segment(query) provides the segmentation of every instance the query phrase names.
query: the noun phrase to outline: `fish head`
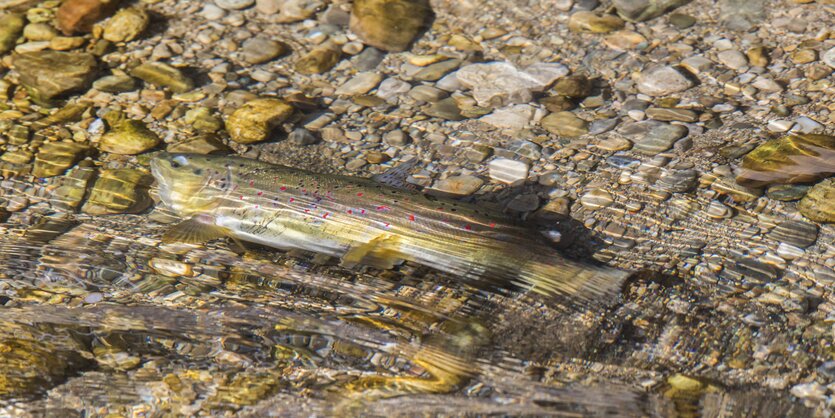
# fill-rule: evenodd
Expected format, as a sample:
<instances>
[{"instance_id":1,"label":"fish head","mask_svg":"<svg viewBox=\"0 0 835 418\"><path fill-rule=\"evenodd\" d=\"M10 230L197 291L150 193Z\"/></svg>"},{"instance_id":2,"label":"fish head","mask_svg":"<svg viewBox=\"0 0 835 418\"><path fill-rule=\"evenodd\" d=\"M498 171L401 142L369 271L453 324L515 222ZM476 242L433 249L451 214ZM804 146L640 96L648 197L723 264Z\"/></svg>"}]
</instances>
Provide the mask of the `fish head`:
<instances>
[{"instance_id":1,"label":"fish head","mask_svg":"<svg viewBox=\"0 0 835 418\"><path fill-rule=\"evenodd\" d=\"M164 204L182 216L188 216L207 212L219 206L227 197L231 188L231 172L228 164L223 164L223 157L196 154L164 153L154 157L151 161L151 171L159 186L159 195Z\"/></svg>"}]
</instances>

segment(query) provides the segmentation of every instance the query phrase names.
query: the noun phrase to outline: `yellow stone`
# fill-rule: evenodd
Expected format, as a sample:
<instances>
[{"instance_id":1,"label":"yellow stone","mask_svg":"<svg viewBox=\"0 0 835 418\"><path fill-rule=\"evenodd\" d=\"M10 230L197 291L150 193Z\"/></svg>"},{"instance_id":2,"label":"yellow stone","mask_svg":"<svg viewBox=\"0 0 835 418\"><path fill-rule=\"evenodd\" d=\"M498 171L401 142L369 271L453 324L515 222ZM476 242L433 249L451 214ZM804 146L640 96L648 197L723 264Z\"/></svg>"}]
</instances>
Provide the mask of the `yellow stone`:
<instances>
[{"instance_id":1,"label":"yellow stone","mask_svg":"<svg viewBox=\"0 0 835 418\"><path fill-rule=\"evenodd\" d=\"M267 139L274 128L281 124L291 116L294 108L283 100L272 98L261 98L248 102L235 111L226 121L226 129L232 140L244 144L256 143Z\"/></svg>"}]
</instances>

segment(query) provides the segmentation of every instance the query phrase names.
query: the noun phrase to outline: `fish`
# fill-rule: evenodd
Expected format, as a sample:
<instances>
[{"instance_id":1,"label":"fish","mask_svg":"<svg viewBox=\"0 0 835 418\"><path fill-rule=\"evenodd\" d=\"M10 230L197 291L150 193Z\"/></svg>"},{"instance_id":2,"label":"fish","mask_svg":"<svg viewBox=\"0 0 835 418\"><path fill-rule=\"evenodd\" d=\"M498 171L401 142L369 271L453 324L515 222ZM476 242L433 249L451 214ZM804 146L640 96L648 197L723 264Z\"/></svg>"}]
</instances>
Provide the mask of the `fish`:
<instances>
[{"instance_id":1,"label":"fish","mask_svg":"<svg viewBox=\"0 0 835 418\"><path fill-rule=\"evenodd\" d=\"M548 296L564 298L578 302L613 302L630 272L566 258L536 231L522 224L492 213L477 205L431 195L412 188L392 186L406 176L417 159L401 164L377 179L318 173L236 156L171 153L161 153L151 160L151 171L157 182L160 202L184 220L163 234L163 242L201 243L223 237L284 250L306 250L339 258L346 268L363 265L389 270L407 261L475 282L497 283Z\"/></svg>"}]
</instances>

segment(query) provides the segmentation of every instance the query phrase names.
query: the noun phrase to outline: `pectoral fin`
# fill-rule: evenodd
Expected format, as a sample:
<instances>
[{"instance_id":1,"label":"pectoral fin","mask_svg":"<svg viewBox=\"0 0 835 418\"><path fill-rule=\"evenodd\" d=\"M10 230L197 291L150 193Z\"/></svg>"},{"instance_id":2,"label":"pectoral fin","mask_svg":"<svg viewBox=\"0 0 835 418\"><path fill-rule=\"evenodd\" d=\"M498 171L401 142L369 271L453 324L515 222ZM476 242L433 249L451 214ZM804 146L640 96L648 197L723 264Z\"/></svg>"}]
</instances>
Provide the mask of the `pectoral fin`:
<instances>
[{"instance_id":1,"label":"pectoral fin","mask_svg":"<svg viewBox=\"0 0 835 418\"><path fill-rule=\"evenodd\" d=\"M353 247L343 255L341 262L342 267L352 267L357 264L363 264L382 269L390 269L404 261L402 254L399 250L399 243L397 237L389 235L382 235L366 243Z\"/></svg>"},{"instance_id":2,"label":"pectoral fin","mask_svg":"<svg viewBox=\"0 0 835 418\"><path fill-rule=\"evenodd\" d=\"M396 188L408 190L421 190L420 186L407 182L411 171L417 164L420 160L416 157L412 157L412 159L408 160L393 168L383 173L373 176L372 179L379 183L385 184Z\"/></svg>"},{"instance_id":3,"label":"pectoral fin","mask_svg":"<svg viewBox=\"0 0 835 418\"><path fill-rule=\"evenodd\" d=\"M214 225L196 217L185 220L174 226L163 235L162 240L165 243L179 242L196 244L205 242L224 237L232 237L231 232L226 228Z\"/></svg>"}]
</instances>

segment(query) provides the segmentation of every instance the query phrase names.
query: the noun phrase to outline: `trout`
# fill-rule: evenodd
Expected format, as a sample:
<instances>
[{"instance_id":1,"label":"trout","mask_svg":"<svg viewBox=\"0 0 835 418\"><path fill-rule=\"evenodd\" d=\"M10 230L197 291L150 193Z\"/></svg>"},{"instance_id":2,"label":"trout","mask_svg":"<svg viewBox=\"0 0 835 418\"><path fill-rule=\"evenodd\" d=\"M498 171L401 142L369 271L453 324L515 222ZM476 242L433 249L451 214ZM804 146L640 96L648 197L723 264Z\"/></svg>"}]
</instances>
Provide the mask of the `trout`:
<instances>
[{"instance_id":1,"label":"trout","mask_svg":"<svg viewBox=\"0 0 835 418\"><path fill-rule=\"evenodd\" d=\"M471 280L514 285L540 294L563 297L578 301L602 301L616 297L629 272L592 265L565 258L537 232L507 219L491 215L478 206L388 185L373 179L316 173L239 157L186 154L161 154L151 161L152 172L158 183L160 200L184 220L163 235L163 242L199 243L222 237L256 243L283 250L301 249L337 257L348 267L360 264L389 269L407 260Z\"/></svg>"}]
</instances>

